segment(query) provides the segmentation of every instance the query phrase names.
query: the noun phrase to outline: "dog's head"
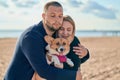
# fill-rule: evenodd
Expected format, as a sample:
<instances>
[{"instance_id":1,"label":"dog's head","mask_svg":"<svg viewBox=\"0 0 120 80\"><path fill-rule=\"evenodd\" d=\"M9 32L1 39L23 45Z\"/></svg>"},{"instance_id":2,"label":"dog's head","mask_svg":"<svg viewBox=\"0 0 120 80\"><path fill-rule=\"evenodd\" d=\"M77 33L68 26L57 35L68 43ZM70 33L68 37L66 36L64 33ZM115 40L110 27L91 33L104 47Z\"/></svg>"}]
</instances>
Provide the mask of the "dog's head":
<instances>
[{"instance_id":1,"label":"dog's head","mask_svg":"<svg viewBox=\"0 0 120 80\"><path fill-rule=\"evenodd\" d=\"M48 43L47 50L48 50L50 54L61 55L65 55L69 52L70 48L70 44L72 37L67 38L69 39L59 38L54 38L50 36L47 35L44 37L46 42Z\"/></svg>"}]
</instances>

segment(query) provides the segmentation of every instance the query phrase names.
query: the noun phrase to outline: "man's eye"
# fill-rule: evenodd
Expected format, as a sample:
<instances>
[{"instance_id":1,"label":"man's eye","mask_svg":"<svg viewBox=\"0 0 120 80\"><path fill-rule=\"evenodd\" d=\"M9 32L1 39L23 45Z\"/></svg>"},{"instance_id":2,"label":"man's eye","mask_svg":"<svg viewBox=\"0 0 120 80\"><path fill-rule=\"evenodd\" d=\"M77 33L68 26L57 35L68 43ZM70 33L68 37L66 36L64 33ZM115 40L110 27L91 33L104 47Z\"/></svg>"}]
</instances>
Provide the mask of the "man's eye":
<instances>
[{"instance_id":1,"label":"man's eye","mask_svg":"<svg viewBox=\"0 0 120 80\"><path fill-rule=\"evenodd\" d=\"M56 16L52 16L50 17L54 17Z\"/></svg>"},{"instance_id":2,"label":"man's eye","mask_svg":"<svg viewBox=\"0 0 120 80\"><path fill-rule=\"evenodd\" d=\"M59 16L59 18L62 18L64 16Z\"/></svg>"}]
</instances>

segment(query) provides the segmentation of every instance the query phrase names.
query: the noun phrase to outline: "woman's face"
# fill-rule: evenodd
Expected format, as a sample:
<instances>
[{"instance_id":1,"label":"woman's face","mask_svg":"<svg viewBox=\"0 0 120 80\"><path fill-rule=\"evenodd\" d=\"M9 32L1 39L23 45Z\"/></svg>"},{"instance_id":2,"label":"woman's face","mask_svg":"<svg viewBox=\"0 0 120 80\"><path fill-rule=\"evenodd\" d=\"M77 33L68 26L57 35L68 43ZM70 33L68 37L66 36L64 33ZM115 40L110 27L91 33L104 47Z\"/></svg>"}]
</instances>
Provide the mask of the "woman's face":
<instances>
[{"instance_id":1,"label":"woman's face","mask_svg":"<svg viewBox=\"0 0 120 80\"><path fill-rule=\"evenodd\" d=\"M58 36L63 38L67 38L73 34L73 27L71 23L67 21L63 21L63 25L62 26L58 32Z\"/></svg>"}]
</instances>

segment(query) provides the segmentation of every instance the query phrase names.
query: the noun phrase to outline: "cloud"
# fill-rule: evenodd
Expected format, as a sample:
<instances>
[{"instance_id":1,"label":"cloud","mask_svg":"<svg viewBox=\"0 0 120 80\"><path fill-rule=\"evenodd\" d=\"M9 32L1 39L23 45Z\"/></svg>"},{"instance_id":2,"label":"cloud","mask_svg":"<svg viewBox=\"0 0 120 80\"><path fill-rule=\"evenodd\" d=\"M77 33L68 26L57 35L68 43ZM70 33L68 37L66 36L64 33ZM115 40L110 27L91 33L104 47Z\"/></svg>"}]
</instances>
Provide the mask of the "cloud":
<instances>
[{"instance_id":1,"label":"cloud","mask_svg":"<svg viewBox=\"0 0 120 80\"><path fill-rule=\"evenodd\" d=\"M30 8L39 3L39 0L12 0L13 2L17 7Z\"/></svg>"},{"instance_id":2,"label":"cloud","mask_svg":"<svg viewBox=\"0 0 120 80\"><path fill-rule=\"evenodd\" d=\"M80 1L76 0L67 0L68 4L73 7L78 7L82 4L84 4Z\"/></svg>"},{"instance_id":3,"label":"cloud","mask_svg":"<svg viewBox=\"0 0 120 80\"><path fill-rule=\"evenodd\" d=\"M0 6L7 8L9 7L7 3L7 0L0 0Z\"/></svg>"},{"instance_id":4,"label":"cloud","mask_svg":"<svg viewBox=\"0 0 120 80\"><path fill-rule=\"evenodd\" d=\"M114 10L104 7L93 1L89 1L81 7L81 11L86 13L90 13L96 16L101 17L107 19L116 19L116 15L114 11Z\"/></svg>"},{"instance_id":5,"label":"cloud","mask_svg":"<svg viewBox=\"0 0 120 80\"><path fill-rule=\"evenodd\" d=\"M89 0L86 2L82 2L85 0L62 0L64 1L60 1L64 6L64 11L66 12L70 10L77 11L75 10L79 11L80 9L80 11L85 13L92 14L98 17L108 19L116 19L116 14L117 10L114 9L113 6L109 8L107 8L99 4L94 1ZM23 8L21 9L26 8L32 9L31 8L31 7L35 7L36 5L40 5L37 7L42 6L44 6L42 1L41 4L39 0L0 0L0 6L7 8L11 8L9 9L13 10L12 14L14 11L14 10L18 10L18 8ZM25 14L25 15L29 13L27 12L26 11L29 11L25 9L25 11L23 14ZM47 0L44 0L45 3Z\"/></svg>"}]
</instances>

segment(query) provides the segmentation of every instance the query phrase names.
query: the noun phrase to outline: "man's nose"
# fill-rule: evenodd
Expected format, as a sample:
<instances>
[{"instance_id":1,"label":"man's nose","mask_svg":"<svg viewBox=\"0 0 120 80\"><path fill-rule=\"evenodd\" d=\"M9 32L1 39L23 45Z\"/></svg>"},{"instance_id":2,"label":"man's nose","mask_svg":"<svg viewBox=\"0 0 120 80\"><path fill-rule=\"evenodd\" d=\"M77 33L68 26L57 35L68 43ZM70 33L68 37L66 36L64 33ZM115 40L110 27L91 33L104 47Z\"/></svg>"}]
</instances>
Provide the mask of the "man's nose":
<instances>
[{"instance_id":1,"label":"man's nose","mask_svg":"<svg viewBox=\"0 0 120 80\"><path fill-rule=\"evenodd\" d=\"M58 22L61 20L59 19L61 18L57 17L54 19Z\"/></svg>"}]
</instances>

